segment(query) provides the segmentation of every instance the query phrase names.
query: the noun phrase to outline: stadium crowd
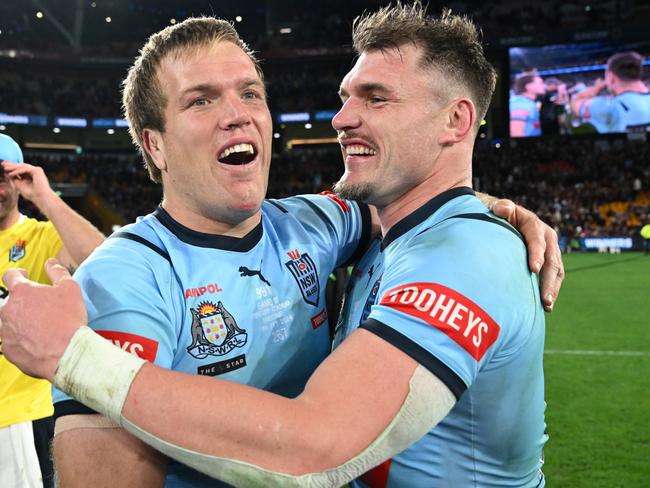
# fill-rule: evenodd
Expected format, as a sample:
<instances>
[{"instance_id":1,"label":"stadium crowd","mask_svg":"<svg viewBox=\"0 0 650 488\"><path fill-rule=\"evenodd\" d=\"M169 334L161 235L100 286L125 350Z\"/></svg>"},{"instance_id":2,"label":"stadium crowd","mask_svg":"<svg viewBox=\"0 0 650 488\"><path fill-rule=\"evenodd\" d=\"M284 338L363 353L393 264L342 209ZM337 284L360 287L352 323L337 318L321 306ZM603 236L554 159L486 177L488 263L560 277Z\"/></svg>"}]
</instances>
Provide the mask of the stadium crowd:
<instances>
[{"instance_id":1,"label":"stadium crowd","mask_svg":"<svg viewBox=\"0 0 650 488\"><path fill-rule=\"evenodd\" d=\"M626 236L636 234L650 211L650 146L646 143L630 144L623 139L564 138L559 139L527 140L510 144L477 143L474 164L475 188L491 194L508 197L534 211L557 230L558 234L567 238L595 236ZM139 156L94 154L80 156L27 153L28 160L43 166L54 183L84 183L108 202L128 222L151 211L161 199L161 189L149 180ZM329 189L341 173L340 153L337 146L329 144L317 146L298 146L288 151L274 153L268 195L272 198L281 198L294 194L315 193Z\"/></svg>"}]
</instances>

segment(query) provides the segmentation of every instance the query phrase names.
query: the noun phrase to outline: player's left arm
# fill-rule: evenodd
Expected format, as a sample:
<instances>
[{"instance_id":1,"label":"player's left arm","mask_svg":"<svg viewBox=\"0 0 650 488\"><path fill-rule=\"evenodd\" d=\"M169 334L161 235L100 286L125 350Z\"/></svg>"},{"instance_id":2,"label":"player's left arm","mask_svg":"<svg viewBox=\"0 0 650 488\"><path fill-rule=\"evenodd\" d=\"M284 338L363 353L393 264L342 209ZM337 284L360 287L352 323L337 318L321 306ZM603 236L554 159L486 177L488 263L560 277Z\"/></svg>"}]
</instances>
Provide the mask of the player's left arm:
<instances>
[{"instance_id":1,"label":"player's left arm","mask_svg":"<svg viewBox=\"0 0 650 488\"><path fill-rule=\"evenodd\" d=\"M67 268L73 270L100 244L104 241L105 237L98 229L64 202L52 189L42 168L24 163L16 164L4 161L3 166L7 175L12 179L21 196L30 201L52 222L61 238L63 245L56 257Z\"/></svg>"},{"instance_id":2,"label":"player's left arm","mask_svg":"<svg viewBox=\"0 0 650 488\"><path fill-rule=\"evenodd\" d=\"M160 451L186 464L238 486L258 485L263 486L340 486L402 450L425 434L446 415L456 400L447 386L403 352L367 330L357 330L316 370L300 397L290 399L237 383L175 372L155 366L119 349L84 327L78 327L87 320L79 289L62 268L48 263L48 271L54 287L31 284L14 269L4 276L11 293L9 303L0 311L7 358L34 376L45 377L89 406L112 419ZM26 308L26 302L38 301L39 307ZM188 409L188 399L197 407Z\"/></svg>"},{"instance_id":3,"label":"player's left arm","mask_svg":"<svg viewBox=\"0 0 650 488\"><path fill-rule=\"evenodd\" d=\"M476 196L496 215L505 219L519 231L525 239L528 253L528 264L531 271L540 274L540 291L544 308L548 312L552 311L555 302L557 298L565 275L561 252L556 232L550 226L546 224L534 213L508 199L500 199L477 191Z\"/></svg>"}]
</instances>

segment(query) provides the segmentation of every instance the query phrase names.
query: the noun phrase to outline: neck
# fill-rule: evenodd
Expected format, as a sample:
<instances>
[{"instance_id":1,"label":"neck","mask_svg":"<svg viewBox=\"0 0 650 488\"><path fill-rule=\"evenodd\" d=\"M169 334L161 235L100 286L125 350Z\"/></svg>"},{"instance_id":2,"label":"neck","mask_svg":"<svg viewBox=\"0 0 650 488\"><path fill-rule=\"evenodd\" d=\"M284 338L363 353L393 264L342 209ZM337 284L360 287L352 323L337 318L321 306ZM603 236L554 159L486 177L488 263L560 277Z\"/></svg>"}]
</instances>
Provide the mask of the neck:
<instances>
[{"instance_id":1,"label":"neck","mask_svg":"<svg viewBox=\"0 0 650 488\"><path fill-rule=\"evenodd\" d=\"M637 80L638 81L624 82L619 82L619 83L614 91L617 95L624 92L629 92L648 93L649 91L648 87L641 81Z\"/></svg>"},{"instance_id":2,"label":"neck","mask_svg":"<svg viewBox=\"0 0 650 488\"><path fill-rule=\"evenodd\" d=\"M200 212L181 206L172 204L167 197L164 197L161 205L170 216L179 223L188 228L195 231L208 234L219 235L234 237L242 237L246 235L260 223L261 217L261 210L258 209L252 216L245 215L238 219L236 215L229 222L227 219L207 216Z\"/></svg>"},{"instance_id":3,"label":"neck","mask_svg":"<svg viewBox=\"0 0 650 488\"><path fill-rule=\"evenodd\" d=\"M525 92L521 94L523 95L523 96L532 100L535 100L537 97L537 95L533 93L527 92Z\"/></svg>"},{"instance_id":4,"label":"neck","mask_svg":"<svg viewBox=\"0 0 650 488\"><path fill-rule=\"evenodd\" d=\"M17 208L12 209L5 217L0 219L0 230L6 230L10 228L17 223L20 217L20 214Z\"/></svg>"},{"instance_id":5,"label":"neck","mask_svg":"<svg viewBox=\"0 0 650 488\"><path fill-rule=\"evenodd\" d=\"M425 180L385 206L377 208L381 227L382 235L386 235L394 225L439 194L450 189L463 186L471 187L472 176L471 167L471 150L468 157L453 159L438 166L439 169L435 171Z\"/></svg>"}]
</instances>

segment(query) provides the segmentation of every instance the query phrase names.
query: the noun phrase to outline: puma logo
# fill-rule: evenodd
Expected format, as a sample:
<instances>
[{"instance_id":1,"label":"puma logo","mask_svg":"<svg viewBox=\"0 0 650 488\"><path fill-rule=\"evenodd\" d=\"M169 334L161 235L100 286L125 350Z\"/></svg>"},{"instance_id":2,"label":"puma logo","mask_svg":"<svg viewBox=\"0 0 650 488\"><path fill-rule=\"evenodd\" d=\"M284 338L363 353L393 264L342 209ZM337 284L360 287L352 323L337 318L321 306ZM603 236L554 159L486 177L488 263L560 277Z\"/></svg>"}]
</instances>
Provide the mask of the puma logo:
<instances>
[{"instance_id":1,"label":"puma logo","mask_svg":"<svg viewBox=\"0 0 650 488\"><path fill-rule=\"evenodd\" d=\"M261 270L252 270L244 266L239 266L240 277L247 277L258 276L262 282L263 282L269 286L271 286L271 283L267 281L263 275L262 276Z\"/></svg>"}]
</instances>

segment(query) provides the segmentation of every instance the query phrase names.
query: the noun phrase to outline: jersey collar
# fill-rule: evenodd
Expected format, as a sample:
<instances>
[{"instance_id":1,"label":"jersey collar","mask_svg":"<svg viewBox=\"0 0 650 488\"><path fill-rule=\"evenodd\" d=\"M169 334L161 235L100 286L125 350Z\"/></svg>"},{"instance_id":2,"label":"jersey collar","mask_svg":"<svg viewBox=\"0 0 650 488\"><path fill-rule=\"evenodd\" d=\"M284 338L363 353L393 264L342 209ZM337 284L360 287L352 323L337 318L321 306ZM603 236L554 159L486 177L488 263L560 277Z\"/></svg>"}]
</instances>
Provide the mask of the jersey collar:
<instances>
[{"instance_id":1,"label":"jersey collar","mask_svg":"<svg viewBox=\"0 0 650 488\"><path fill-rule=\"evenodd\" d=\"M254 248L257 243L261 240L263 233L262 221L247 234L241 238L230 236L204 233L193 230L181 224L172 218L160 205L152 214L171 232L182 241L193 246L239 252L247 252Z\"/></svg>"},{"instance_id":2,"label":"jersey collar","mask_svg":"<svg viewBox=\"0 0 650 488\"><path fill-rule=\"evenodd\" d=\"M382 251L391 243L398 238L422 222L435 212L446 203L455 198L466 195L470 195L474 196L475 192L470 187L456 187L439 194L416 210L401 220L392 227L384 237L381 246Z\"/></svg>"}]
</instances>

